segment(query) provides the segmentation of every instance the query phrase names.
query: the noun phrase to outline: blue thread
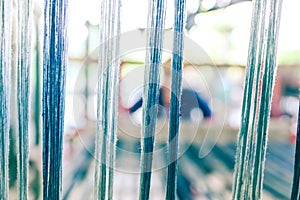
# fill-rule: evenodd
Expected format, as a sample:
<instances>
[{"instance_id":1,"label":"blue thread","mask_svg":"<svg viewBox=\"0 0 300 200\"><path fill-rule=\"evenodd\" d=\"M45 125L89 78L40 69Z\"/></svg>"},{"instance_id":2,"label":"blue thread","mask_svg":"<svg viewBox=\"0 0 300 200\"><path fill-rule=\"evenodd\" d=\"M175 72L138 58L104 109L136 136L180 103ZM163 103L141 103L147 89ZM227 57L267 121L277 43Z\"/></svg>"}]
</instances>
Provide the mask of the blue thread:
<instances>
[{"instance_id":1,"label":"blue thread","mask_svg":"<svg viewBox=\"0 0 300 200\"><path fill-rule=\"evenodd\" d=\"M120 12L121 0L115 0L111 1L107 0L103 0L101 4L100 36L99 59L98 85L97 104L97 128L95 150L96 165L95 166L95 186L94 199L113 199L113 184L115 160L115 152L117 128L118 89L119 79L119 69L120 61L119 57L120 23Z\"/></svg>"},{"instance_id":2,"label":"blue thread","mask_svg":"<svg viewBox=\"0 0 300 200\"><path fill-rule=\"evenodd\" d=\"M258 0L253 2L253 11L250 42L248 57L248 62L246 72L243 104L242 109L242 115L241 128L238 139L237 146L236 162L233 189L232 199L261 199L263 176L265 157L266 153L268 125L273 85L277 63L276 62L276 56L278 36L278 32L281 12L282 1L271 0L270 7L269 25L265 23L265 17L267 1L262 1ZM264 26L267 25L267 30Z\"/></svg>"},{"instance_id":3,"label":"blue thread","mask_svg":"<svg viewBox=\"0 0 300 200\"><path fill-rule=\"evenodd\" d=\"M159 96L160 71L161 65L161 61L163 42L163 38L165 18L165 0L151 0L150 3L148 16L148 25L150 29L148 32L148 46L146 54L145 68L144 79L143 102L143 115L142 132L141 149L142 147L141 156L141 170L140 183L139 200L148 200L149 198L150 187L151 177L153 151L154 147L154 139L157 114L157 108Z\"/></svg>"},{"instance_id":4,"label":"blue thread","mask_svg":"<svg viewBox=\"0 0 300 200\"><path fill-rule=\"evenodd\" d=\"M264 28L259 27L264 25L264 23L259 23L261 18L260 17L261 9L264 9L265 2L262 3L258 0L259 1L254 1L253 6L253 14L252 12L253 17L251 27L252 32L250 38L250 43L248 55L248 61L246 70L245 83L243 103L242 110L242 121L241 123L246 125L249 124L250 116L250 111L248 108L251 106L252 90L253 85L251 85L255 76L251 75L255 73L255 67L249 67L251 66L255 66L256 62L255 56L260 49L255 47L259 44L259 31ZM239 163L239 171L235 170L235 179L234 183L233 188L235 188L233 196L240 198L241 187L238 186L240 185L244 174L244 168L247 163L243 163L248 160L246 157L246 150L249 144L247 139L248 137L248 126L241 126L241 128L239 136L238 141L237 152L240 152L239 156L236 157L236 163ZM247 153L247 157L249 156ZM247 136L244 135L247 134Z\"/></svg>"},{"instance_id":5,"label":"blue thread","mask_svg":"<svg viewBox=\"0 0 300 200\"><path fill-rule=\"evenodd\" d=\"M27 199L28 197L27 191L28 187L28 135L29 113L29 83L30 77L31 55L31 41L32 7L32 0L21 0L17 2L18 6L18 54L17 65L18 69L17 78L17 93L18 127L17 141L18 151L18 189L19 199Z\"/></svg>"},{"instance_id":6,"label":"blue thread","mask_svg":"<svg viewBox=\"0 0 300 200\"><path fill-rule=\"evenodd\" d=\"M169 167L168 165L167 184L166 199L171 200L175 200L176 196L177 180L177 167L178 145L178 139L180 120L181 92L182 94L182 78L183 56L184 27L185 19L185 0L179 0L174 2L175 4L175 11L174 34L173 48L172 59L172 78L171 89L170 110L169 133L169 141L168 146L169 154L169 158L168 162L170 162Z\"/></svg>"},{"instance_id":7,"label":"blue thread","mask_svg":"<svg viewBox=\"0 0 300 200\"><path fill-rule=\"evenodd\" d=\"M8 0L1 0L0 5L0 13L1 17L0 24L0 35L1 33L0 42L0 46L1 50L0 55L0 138L0 175L0 197L4 199L8 199L9 184L8 169L9 143L9 133L10 121L9 123L10 115L10 81L11 59L11 15L12 1Z\"/></svg>"},{"instance_id":8,"label":"blue thread","mask_svg":"<svg viewBox=\"0 0 300 200\"><path fill-rule=\"evenodd\" d=\"M255 150L254 165L251 176L252 194L252 199L260 199L262 191L263 183L263 174L265 162L267 143L268 125L270 114L272 95L274 84L274 79L276 75L277 63L277 52L278 36L280 21L282 4L282 0L278 1L274 0L271 4L268 28L267 37L266 53L264 65L264 75L262 81L263 82L261 90L263 91L261 98L260 110L258 118L257 131L257 135L255 143Z\"/></svg>"},{"instance_id":9,"label":"blue thread","mask_svg":"<svg viewBox=\"0 0 300 200\"><path fill-rule=\"evenodd\" d=\"M297 132L295 156L294 167L294 172L292 188L291 197L292 200L299 200L300 198L299 190L300 172L300 102L299 100L298 118Z\"/></svg>"},{"instance_id":10,"label":"blue thread","mask_svg":"<svg viewBox=\"0 0 300 200\"><path fill-rule=\"evenodd\" d=\"M67 66L67 44L66 46L67 38L67 0L45 0L44 21L44 36L43 59L43 105L42 103L43 111L43 199L61 199L62 183L62 157L64 124L65 92L66 64Z\"/></svg>"}]
</instances>

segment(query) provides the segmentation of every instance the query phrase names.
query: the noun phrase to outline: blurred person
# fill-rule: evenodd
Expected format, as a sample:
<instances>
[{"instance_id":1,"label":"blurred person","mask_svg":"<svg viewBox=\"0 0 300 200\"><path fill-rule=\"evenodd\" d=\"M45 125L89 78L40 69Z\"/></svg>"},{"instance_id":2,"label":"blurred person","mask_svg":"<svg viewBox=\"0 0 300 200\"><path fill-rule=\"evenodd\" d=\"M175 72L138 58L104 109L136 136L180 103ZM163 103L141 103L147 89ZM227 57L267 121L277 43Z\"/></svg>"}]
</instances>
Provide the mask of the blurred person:
<instances>
[{"instance_id":1,"label":"blurred person","mask_svg":"<svg viewBox=\"0 0 300 200\"><path fill-rule=\"evenodd\" d=\"M198 92L190 88L182 88L181 103L180 113L182 121L183 120L190 120L192 116L191 115L191 111L194 109L199 109L202 113L204 119L210 119L212 116L212 112L208 104L201 96ZM163 115L163 109L166 109L167 113L168 114L169 114L170 100L170 91L169 87L171 82L171 72L169 68L165 67L163 67L164 71L164 75L163 80L165 84L164 84L160 87L159 96L159 102L158 102L160 106L158 108L158 118L161 118ZM142 96L133 106L129 108L129 113L133 113L135 112L142 107L142 105L143 101Z\"/></svg>"}]
</instances>

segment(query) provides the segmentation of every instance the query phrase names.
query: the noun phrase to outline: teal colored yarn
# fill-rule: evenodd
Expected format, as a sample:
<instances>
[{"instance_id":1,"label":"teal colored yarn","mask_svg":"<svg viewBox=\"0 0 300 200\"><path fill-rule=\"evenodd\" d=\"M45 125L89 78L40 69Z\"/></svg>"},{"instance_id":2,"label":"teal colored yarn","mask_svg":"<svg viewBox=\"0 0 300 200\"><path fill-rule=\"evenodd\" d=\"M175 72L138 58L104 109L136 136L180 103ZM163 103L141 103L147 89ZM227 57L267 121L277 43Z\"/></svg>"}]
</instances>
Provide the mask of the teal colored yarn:
<instances>
[{"instance_id":1,"label":"teal colored yarn","mask_svg":"<svg viewBox=\"0 0 300 200\"><path fill-rule=\"evenodd\" d=\"M28 136L29 114L29 81L30 77L31 55L31 34L32 12L32 0L21 0L17 2L18 6L18 41L17 78L17 100L18 122L17 144L18 148L18 160L17 164L18 168L18 193L19 199L28 199L27 189L28 191Z\"/></svg>"},{"instance_id":2,"label":"teal colored yarn","mask_svg":"<svg viewBox=\"0 0 300 200\"><path fill-rule=\"evenodd\" d=\"M139 200L149 200L151 177L152 164L154 145L154 137L156 128L156 124L158 105L160 81L160 74L163 43L163 39L165 19L165 14L166 10L165 5L166 4L165 0L151 0L150 3L148 16L148 36L144 78L143 99L143 119L142 124L141 155L141 172L140 181Z\"/></svg>"},{"instance_id":3,"label":"teal colored yarn","mask_svg":"<svg viewBox=\"0 0 300 200\"><path fill-rule=\"evenodd\" d=\"M0 46L1 50L0 55L0 138L0 186L0 198L4 199L8 199L9 186L8 167L9 145L10 109L10 81L11 59L11 27L12 15L11 17L12 9L12 2L9 0L0 0L0 34L1 34L0 41Z\"/></svg>"},{"instance_id":4,"label":"teal colored yarn","mask_svg":"<svg viewBox=\"0 0 300 200\"><path fill-rule=\"evenodd\" d=\"M241 126L240 134L239 134L237 150L240 154L236 158L236 163L239 163L239 168L236 168L235 173L235 179L233 188L239 187L234 184L240 183L245 175L246 167L248 167L248 171L251 164L249 160L249 152L252 152L252 146L249 147L249 142L248 138L250 138L250 141L253 141L253 133L254 129L251 130L251 136L249 131L250 127L248 127L250 120L250 111L249 107L251 106L252 98L253 86L257 89L257 85L254 86L254 75L259 75L260 65L257 64L257 61L262 59L256 59L256 55L260 56L262 53L262 48L261 46L263 43L261 38L263 38L263 34L264 24L264 12L261 11L265 9L266 2L255 1L253 4L253 8L251 28L250 43L248 55L248 61L247 66L257 66L257 70L255 67L247 67L246 71L243 102L242 107L242 122L244 126ZM241 185L239 189L234 190L234 195L240 198ZM250 151L246 152L247 148L248 146ZM247 190L247 188L243 188L243 190ZM256 99L257 102L257 95L255 95ZM248 135L242 135L246 133ZM261 19L263 21L260 23ZM251 123L253 125L254 121ZM244 184L242 187L246 186Z\"/></svg>"},{"instance_id":5,"label":"teal colored yarn","mask_svg":"<svg viewBox=\"0 0 300 200\"><path fill-rule=\"evenodd\" d=\"M178 140L180 117L181 96L182 88L182 78L183 56L184 27L185 21L185 14L186 0L177 0L179 1L174 1L175 5L175 11L174 34L173 48L172 59L172 78L171 89L170 110L169 133L168 153L170 165L168 165L167 181L166 200L176 200L177 176L177 168L178 146Z\"/></svg>"},{"instance_id":6,"label":"teal colored yarn","mask_svg":"<svg viewBox=\"0 0 300 200\"><path fill-rule=\"evenodd\" d=\"M115 152L117 128L117 119L119 78L120 60L119 56L120 42L120 14L121 0L103 0L101 3L100 32L99 63L97 97L97 126L95 150L95 169L94 192L94 198L103 200L106 199L113 199L113 184L115 160Z\"/></svg>"},{"instance_id":7,"label":"teal colored yarn","mask_svg":"<svg viewBox=\"0 0 300 200\"><path fill-rule=\"evenodd\" d=\"M277 55L277 48L279 28L280 19L281 13L282 1L273 1L271 4L267 36L266 57L263 64L265 66L264 71L265 76L263 76L262 82L262 92L259 116L258 115L257 133L260 129L260 134L257 134L256 141L255 149L254 166L254 170L251 177L251 183L254 191L258 190L256 191L261 191L263 186L263 178L264 162L266 155L267 134L268 128L268 122L271 108L270 103L272 99L272 94L276 72L277 65L276 61ZM257 194L252 193L253 198L257 199L261 198L261 193L257 192ZM267 93L263 88L268 88ZM258 173L255 172L258 168ZM266 112L260 112L264 110ZM259 176L254 176L257 174Z\"/></svg>"},{"instance_id":8,"label":"teal colored yarn","mask_svg":"<svg viewBox=\"0 0 300 200\"><path fill-rule=\"evenodd\" d=\"M43 188L43 199L52 200L61 199L62 187L62 159L64 124L65 96L65 81L66 77L67 55L67 0L45 0L44 19L44 34L43 57L43 99L42 103L43 113Z\"/></svg>"},{"instance_id":9,"label":"teal colored yarn","mask_svg":"<svg viewBox=\"0 0 300 200\"><path fill-rule=\"evenodd\" d=\"M281 13L282 1L271 0L269 4L265 0L257 0L253 2L253 9L249 50L245 81L244 96L242 111L241 129L238 138L236 160L232 199L261 199L262 195L263 177L264 165L266 153L268 128L271 101L277 64L276 61L278 34ZM267 5L269 5L269 15L266 17ZM264 19L268 17L268 21Z\"/></svg>"},{"instance_id":10,"label":"teal colored yarn","mask_svg":"<svg viewBox=\"0 0 300 200\"><path fill-rule=\"evenodd\" d=\"M292 188L291 197L292 200L299 200L300 198L299 188L300 174L300 102L299 100L298 118L297 132L296 139L296 146L295 155L294 168L294 172Z\"/></svg>"}]
</instances>

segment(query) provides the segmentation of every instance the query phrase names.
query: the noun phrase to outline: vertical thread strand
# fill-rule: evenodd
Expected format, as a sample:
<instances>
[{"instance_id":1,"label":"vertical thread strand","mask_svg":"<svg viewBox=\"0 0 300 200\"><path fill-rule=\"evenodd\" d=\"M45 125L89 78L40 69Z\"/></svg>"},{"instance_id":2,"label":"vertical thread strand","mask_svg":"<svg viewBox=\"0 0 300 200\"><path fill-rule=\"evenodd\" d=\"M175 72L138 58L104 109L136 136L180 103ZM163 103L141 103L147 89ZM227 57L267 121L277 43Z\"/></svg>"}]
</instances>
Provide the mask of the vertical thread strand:
<instances>
[{"instance_id":1,"label":"vertical thread strand","mask_svg":"<svg viewBox=\"0 0 300 200\"><path fill-rule=\"evenodd\" d=\"M178 139L180 120L180 107L181 103L182 81L183 53L183 49L185 16L185 0L179 0L174 2L175 6L174 35L173 47L172 60L172 78L171 89L170 110L169 133L169 141L168 145L169 149L169 163L167 177L167 188L166 199L171 200L175 200L176 195L177 179L177 167L178 145Z\"/></svg>"},{"instance_id":2,"label":"vertical thread strand","mask_svg":"<svg viewBox=\"0 0 300 200\"><path fill-rule=\"evenodd\" d=\"M253 199L260 199L262 191L263 183L263 174L265 163L267 144L268 127L270 114L272 95L274 84L274 80L276 75L277 63L277 49L279 28L281 15L282 0L273 0L270 4L270 12L268 28L266 44L266 52L265 59L263 64L264 68L264 74L262 78L261 95L260 111L259 112L257 126L256 147L255 145L254 160L254 165L251 178L252 191Z\"/></svg>"},{"instance_id":3,"label":"vertical thread strand","mask_svg":"<svg viewBox=\"0 0 300 200\"><path fill-rule=\"evenodd\" d=\"M113 43L112 47L113 47L112 53L113 59L111 77L112 75L111 100L112 98L111 107L111 131L110 146L109 169L108 195L108 199L113 199L113 185L114 175L113 171L115 167L116 150L117 132L118 107L119 97L119 83L120 61L120 43L121 21L121 0L114 0L113 3L113 7L115 10L112 15L117 19L113 18L114 20L112 25L114 29L114 36L112 41Z\"/></svg>"},{"instance_id":4,"label":"vertical thread strand","mask_svg":"<svg viewBox=\"0 0 300 200\"><path fill-rule=\"evenodd\" d=\"M11 59L11 15L12 1L8 0L0 0L0 35L1 33L0 42L0 49L1 47L0 56L0 135L0 158L0 197L4 199L8 199L8 193L9 189L8 182L9 184L8 169L9 141L9 129L10 125L9 121L10 117L10 81Z\"/></svg>"},{"instance_id":5,"label":"vertical thread strand","mask_svg":"<svg viewBox=\"0 0 300 200\"><path fill-rule=\"evenodd\" d=\"M242 106L242 118L241 122L242 126L238 137L238 141L237 152L240 152L240 154L236 156L236 163L239 163L239 167L238 165L235 166L235 170L233 186L233 198L240 199L243 194L241 194L241 191L244 186L243 179L245 172L247 166L252 165L247 163L249 155L249 151L252 151L247 138L251 137L252 140L252 136L249 136L249 127L247 126L250 122L250 111L249 107L251 107L253 87L253 83L256 77L254 76L256 69L255 67L259 61L256 59L256 55L259 55L257 46L262 42L260 37L264 36L258 33L263 33L262 29L263 23L260 23L261 12L265 9L265 5L266 1L260 2L262 1L258 0L253 2L253 7L251 27L250 43L249 44L248 59L244 84L244 96ZM257 70L257 74L259 74L259 70ZM246 150L249 149L248 153Z\"/></svg>"},{"instance_id":6,"label":"vertical thread strand","mask_svg":"<svg viewBox=\"0 0 300 200\"><path fill-rule=\"evenodd\" d=\"M282 5L282 1L270 0L270 2L257 0L253 2L253 8L251 32L249 47L248 60L246 72L243 104L242 109L242 114L241 129L238 138L235 170L232 199L260 199L262 192L263 175L265 158L266 154L268 126L270 111L270 106L276 71L277 62L276 57L279 25ZM265 15L267 11L271 12L269 16ZM270 6L268 9L266 5ZM264 19L268 16L267 20Z\"/></svg>"},{"instance_id":7,"label":"vertical thread strand","mask_svg":"<svg viewBox=\"0 0 300 200\"><path fill-rule=\"evenodd\" d=\"M64 123L65 91L65 80L66 76L67 54L67 0L45 0L44 21L44 36L43 59L43 138L43 199L61 199L62 183L62 156Z\"/></svg>"},{"instance_id":8,"label":"vertical thread strand","mask_svg":"<svg viewBox=\"0 0 300 200\"><path fill-rule=\"evenodd\" d=\"M115 160L115 151L117 127L118 90L120 60L119 55L120 41L120 14L121 0L103 0L101 3L100 32L99 63L97 101L97 127L95 151L96 162L95 171L95 184L94 199L113 199L113 184Z\"/></svg>"},{"instance_id":9,"label":"vertical thread strand","mask_svg":"<svg viewBox=\"0 0 300 200\"><path fill-rule=\"evenodd\" d=\"M31 40L32 6L32 0L21 0L17 2L18 6L18 48L17 71L17 101L18 123L17 145L18 147L18 189L19 199L27 199L28 175L28 136L29 114L29 95L30 97L29 88L30 73L31 59Z\"/></svg>"},{"instance_id":10,"label":"vertical thread strand","mask_svg":"<svg viewBox=\"0 0 300 200\"><path fill-rule=\"evenodd\" d=\"M148 32L148 43L146 57L144 79L143 102L143 111L142 134L142 138L141 142L142 146L141 157L141 170L140 183L139 200L148 200L149 198L150 187L151 177L152 163L154 144L154 138L156 125L157 111L157 107L159 96L160 70L161 66L161 62L163 43L163 38L165 19L165 0L151 0L149 9L148 18L148 25L150 29Z\"/></svg>"},{"instance_id":11,"label":"vertical thread strand","mask_svg":"<svg viewBox=\"0 0 300 200\"><path fill-rule=\"evenodd\" d=\"M300 198L299 188L300 174L300 102L299 100L298 118L297 132L296 139L295 159L294 164L294 170L293 181L292 186L291 199L295 200L299 200Z\"/></svg>"}]
</instances>

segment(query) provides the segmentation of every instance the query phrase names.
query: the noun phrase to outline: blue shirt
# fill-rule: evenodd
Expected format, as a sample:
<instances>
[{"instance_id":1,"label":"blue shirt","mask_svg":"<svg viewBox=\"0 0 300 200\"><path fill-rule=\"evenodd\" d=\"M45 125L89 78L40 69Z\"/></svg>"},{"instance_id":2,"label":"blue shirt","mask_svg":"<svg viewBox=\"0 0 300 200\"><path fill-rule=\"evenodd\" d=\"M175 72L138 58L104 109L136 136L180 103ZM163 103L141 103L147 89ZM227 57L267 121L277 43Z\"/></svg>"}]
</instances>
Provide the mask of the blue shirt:
<instances>
[{"instance_id":1,"label":"blue shirt","mask_svg":"<svg viewBox=\"0 0 300 200\"><path fill-rule=\"evenodd\" d=\"M212 114L211 110L205 100L195 91L191 89L184 88L182 91L181 102L181 107L180 112L182 120L183 119L190 119L191 117L191 110L195 108L199 108L202 111L204 118L209 118L213 115ZM142 107L143 100L141 97L129 110L130 114L136 111L140 108ZM164 106L166 106L164 101L163 98L163 94L164 90L160 89L159 101L159 105ZM161 109L158 109L158 117L162 117L162 113Z\"/></svg>"}]
</instances>

